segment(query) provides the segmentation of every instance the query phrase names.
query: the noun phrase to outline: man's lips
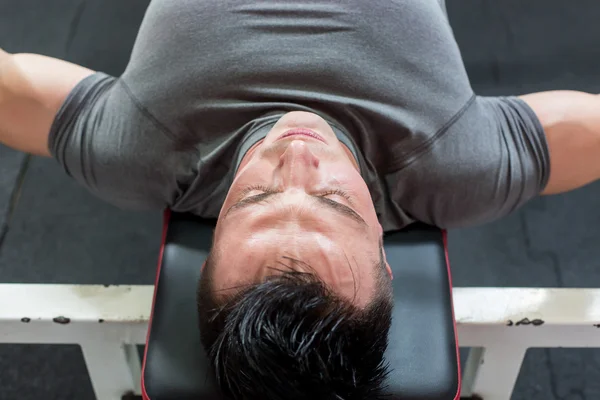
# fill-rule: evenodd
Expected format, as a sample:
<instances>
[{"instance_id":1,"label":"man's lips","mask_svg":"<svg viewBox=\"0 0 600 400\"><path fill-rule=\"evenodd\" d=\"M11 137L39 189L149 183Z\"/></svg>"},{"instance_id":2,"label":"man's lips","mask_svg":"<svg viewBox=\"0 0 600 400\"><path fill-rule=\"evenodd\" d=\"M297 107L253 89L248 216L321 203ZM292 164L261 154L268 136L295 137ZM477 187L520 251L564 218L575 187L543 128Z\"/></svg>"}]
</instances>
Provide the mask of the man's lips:
<instances>
[{"instance_id":1,"label":"man's lips","mask_svg":"<svg viewBox=\"0 0 600 400\"><path fill-rule=\"evenodd\" d=\"M290 137L291 136L306 136L311 137L324 143L327 143L322 136L313 131L309 129L303 128L293 128L283 133L277 140L279 140Z\"/></svg>"}]
</instances>

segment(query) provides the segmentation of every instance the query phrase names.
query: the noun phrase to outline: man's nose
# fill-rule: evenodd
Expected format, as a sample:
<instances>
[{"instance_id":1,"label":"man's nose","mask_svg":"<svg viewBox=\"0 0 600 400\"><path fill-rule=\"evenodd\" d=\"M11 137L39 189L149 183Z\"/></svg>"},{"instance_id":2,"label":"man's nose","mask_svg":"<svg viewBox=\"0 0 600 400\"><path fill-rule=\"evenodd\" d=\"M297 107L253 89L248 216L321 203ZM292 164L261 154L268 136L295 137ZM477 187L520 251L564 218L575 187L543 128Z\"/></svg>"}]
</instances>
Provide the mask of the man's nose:
<instances>
[{"instance_id":1,"label":"man's nose","mask_svg":"<svg viewBox=\"0 0 600 400\"><path fill-rule=\"evenodd\" d=\"M319 160L310 150L305 141L297 140L293 140L281 156L280 161L280 165L281 177L285 185L289 187L305 187L313 182L319 165Z\"/></svg>"}]
</instances>

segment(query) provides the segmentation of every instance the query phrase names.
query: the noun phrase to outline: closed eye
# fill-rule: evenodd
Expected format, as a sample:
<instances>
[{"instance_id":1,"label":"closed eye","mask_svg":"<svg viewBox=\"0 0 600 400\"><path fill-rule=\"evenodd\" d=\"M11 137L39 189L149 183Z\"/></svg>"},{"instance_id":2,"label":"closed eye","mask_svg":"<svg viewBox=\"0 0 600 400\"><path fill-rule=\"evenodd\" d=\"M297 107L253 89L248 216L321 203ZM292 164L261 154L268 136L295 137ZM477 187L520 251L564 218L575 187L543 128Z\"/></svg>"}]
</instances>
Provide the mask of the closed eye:
<instances>
[{"instance_id":1,"label":"closed eye","mask_svg":"<svg viewBox=\"0 0 600 400\"><path fill-rule=\"evenodd\" d=\"M339 215L351 219L367 228L368 225L360 215L351 208L343 204L330 199L324 196L332 194L336 194L348 199L349 197L346 192L334 190L320 194L311 194L310 198L325 207ZM226 217L232 213L257 204L270 201L276 198L281 192L269 188L258 186L254 186L244 190L242 193L248 193L254 190L261 190L264 192L241 199L230 207L225 214L224 217Z\"/></svg>"},{"instance_id":2,"label":"closed eye","mask_svg":"<svg viewBox=\"0 0 600 400\"><path fill-rule=\"evenodd\" d=\"M243 200L247 194L253 191L258 191L263 192L256 195L259 196L265 194L278 193L278 191L270 187L262 185L254 185L247 188L242 191L240 196ZM342 190L338 189L333 189L320 193L316 193L312 195L317 196L325 197L333 195L337 195L344 198L351 204L353 204L351 198L348 193Z\"/></svg>"}]
</instances>

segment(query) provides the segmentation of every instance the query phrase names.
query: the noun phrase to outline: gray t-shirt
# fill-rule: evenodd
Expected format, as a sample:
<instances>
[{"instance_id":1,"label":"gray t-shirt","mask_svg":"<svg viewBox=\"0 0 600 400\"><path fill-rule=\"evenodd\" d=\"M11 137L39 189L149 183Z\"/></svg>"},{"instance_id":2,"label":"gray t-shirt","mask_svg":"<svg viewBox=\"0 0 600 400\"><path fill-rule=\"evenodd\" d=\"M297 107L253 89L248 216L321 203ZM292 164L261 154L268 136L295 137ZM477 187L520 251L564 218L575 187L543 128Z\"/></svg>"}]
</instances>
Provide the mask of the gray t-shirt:
<instances>
[{"instance_id":1,"label":"gray t-shirt","mask_svg":"<svg viewBox=\"0 0 600 400\"><path fill-rule=\"evenodd\" d=\"M260 140L284 113L296 110L315 112L330 122L339 138L356 154L363 176L368 185L384 230L399 229L417 220L447 228L484 223L508 214L544 189L549 176L549 157L543 130L532 110L518 98L483 98L473 93L445 12L437 0L317 0L281 2L246 0L199 1L195 0L153 0L147 10L126 71L118 78L98 72L76 86L57 115L48 142L52 153L70 175L106 201L127 209L167 208L211 218L217 216L243 152Z\"/></svg>"}]
</instances>

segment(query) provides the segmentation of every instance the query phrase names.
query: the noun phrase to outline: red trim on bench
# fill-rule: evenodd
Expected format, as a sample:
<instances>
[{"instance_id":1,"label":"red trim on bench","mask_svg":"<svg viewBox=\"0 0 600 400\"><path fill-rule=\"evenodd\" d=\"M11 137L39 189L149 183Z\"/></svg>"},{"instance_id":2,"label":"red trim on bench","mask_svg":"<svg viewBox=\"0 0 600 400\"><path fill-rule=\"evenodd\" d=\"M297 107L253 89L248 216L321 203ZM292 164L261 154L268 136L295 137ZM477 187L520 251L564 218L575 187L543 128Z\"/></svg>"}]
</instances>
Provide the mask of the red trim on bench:
<instances>
[{"instance_id":1,"label":"red trim on bench","mask_svg":"<svg viewBox=\"0 0 600 400\"><path fill-rule=\"evenodd\" d=\"M168 209L164 211L163 218L163 227L161 245L159 253L157 270L154 290L152 304L151 314L149 319L147 335L142 368L141 384L143 400L151 400L147 393L145 385L145 372L148 346L152 324L152 321L154 312L159 280L163 258L171 212Z\"/></svg>"},{"instance_id":2,"label":"red trim on bench","mask_svg":"<svg viewBox=\"0 0 600 400\"><path fill-rule=\"evenodd\" d=\"M448 277L450 288L450 299L452 315L454 333L455 337L455 345L456 349L458 382L457 388L457 392L453 400L459 400L461 392L461 368L459 347L459 343L457 331L455 315L453 303L453 288L449 257L448 253L447 232L446 230L442 230L443 236L443 240L446 262Z\"/></svg>"}]
</instances>

